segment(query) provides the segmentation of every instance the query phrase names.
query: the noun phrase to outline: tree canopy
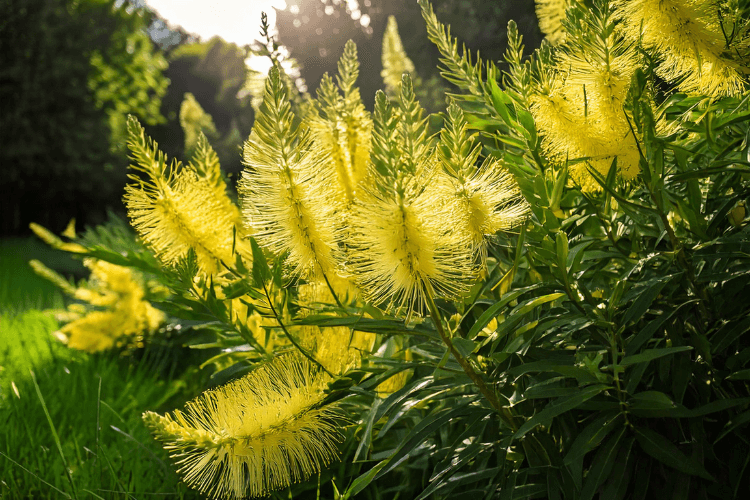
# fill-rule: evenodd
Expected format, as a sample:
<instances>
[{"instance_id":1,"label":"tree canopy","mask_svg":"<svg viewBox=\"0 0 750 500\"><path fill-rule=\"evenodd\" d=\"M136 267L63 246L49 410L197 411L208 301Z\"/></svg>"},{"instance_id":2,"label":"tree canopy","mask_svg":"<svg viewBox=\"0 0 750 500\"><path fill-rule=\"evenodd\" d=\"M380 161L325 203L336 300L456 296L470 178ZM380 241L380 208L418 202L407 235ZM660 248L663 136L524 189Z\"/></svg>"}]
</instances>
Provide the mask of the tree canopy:
<instances>
[{"instance_id":1,"label":"tree canopy","mask_svg":"<svg viewBox=\"0 0 750 500\"><path fill-rule=\"evenodd\" d=\"M112 0L0 0L0 99L3 103L3 112L0 116L0 162L3 166L2 234L21 233L32 220L60 228L71 217L91 223L101 220L106 206L117 204L125 178L126 161L118 154L125 131L124 115L135 114L148 123L160 122L159 103L168 83L163 74L165 60L154 49L145 32L150 20L148 12L129 3Z\"/></svg>"}]
</instances>

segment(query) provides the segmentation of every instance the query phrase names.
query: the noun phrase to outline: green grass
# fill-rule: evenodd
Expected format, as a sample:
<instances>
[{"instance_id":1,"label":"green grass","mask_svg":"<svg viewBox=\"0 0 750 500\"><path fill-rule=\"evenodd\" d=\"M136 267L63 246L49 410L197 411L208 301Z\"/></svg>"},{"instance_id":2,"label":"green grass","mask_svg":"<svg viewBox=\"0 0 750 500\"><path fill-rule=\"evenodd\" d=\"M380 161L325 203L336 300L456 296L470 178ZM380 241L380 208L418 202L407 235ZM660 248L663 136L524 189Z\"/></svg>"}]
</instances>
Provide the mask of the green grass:
<instances>
[{"instance_id":1,"label":"green grass","mask_svg":"<svg viewBox=\"0 0 750 500\"><path fill-rule=\"evenodd\" d=\"M13 240L0 243L0 499L53 499L64 498L97 499L199 498L180 483L165 452L151 436L140 417L144 410L162 411L172 408L197 392L195 380L188 375L173 377L179 357L171 347L159 346L139 351L136 356L122 357L115 353L91 355L70 350L51 336L58 327L53 312L38 310L46 307L61 308L64 304L62 295L48 283L35 275L25 264L27 259L38 258L51 267L66 272L65 268L54 264L65 261L55 254L47 254L31 240ZM66 263L68 272L75 269L74 264Z\"/></svg>"},{"instance_id":2,"label":"green grass","mask_svg":"<svg viewBox=\"0 0 750 500\"><path fill-rule=\"evenodd\" d=\"M50 267L66 275L81 277L85 274L85 270L80 262L73 259L65 253L52 249L42 242L35 238L10 238L0 240L0 315L17 314L30 309L38 309L59 308L63 306L63 295L56 287L46 280L36 275L28 264L29 260L34 259L40 260Z\"/></svg>"},{"instance_id":3,"label":"green grass","mask_svg":"<svg viewBox=\"0 0 750 500\"><path fill-rule=\"evenodd\" d=\"M181 390L183 384L160 379L148 367L148 360L134 366L109 354L93 356L76 354L38 365L32 376L25 376L11 381L10 389L5 391L0 406L0 479L0 497L14 498L145 498L149 497L184 498L193 496L180 484L166 453L151 437L139 417L146 408L160 409Z\"/></svg>"}]
</instances>

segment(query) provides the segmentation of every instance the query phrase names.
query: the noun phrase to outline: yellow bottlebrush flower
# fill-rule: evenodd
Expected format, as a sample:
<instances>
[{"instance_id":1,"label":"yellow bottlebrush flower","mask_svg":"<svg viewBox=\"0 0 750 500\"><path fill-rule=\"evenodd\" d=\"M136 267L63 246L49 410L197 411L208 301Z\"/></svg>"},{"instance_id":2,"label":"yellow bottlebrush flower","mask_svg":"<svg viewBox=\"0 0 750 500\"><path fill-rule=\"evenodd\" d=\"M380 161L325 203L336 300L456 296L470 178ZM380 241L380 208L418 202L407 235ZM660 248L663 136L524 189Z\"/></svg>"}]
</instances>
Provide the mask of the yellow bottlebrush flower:
<instances>
[{"instance_id":1,"label":"yellow bottlebrush flower","mask_svg":"<svg viewBox=\"0 0 750 500\"><path fill-rule=\"evenodd\" d=\"M224 183L218 171L218 161L213 151L204 139L199 139L198 146L191 165L182 169L177 162L168 169L166 156L159 151L156 143L147 138L143 127L132 117L129 122L129 146L136 163L131 167L146 174L146 179L130 176L137 182L127 186L124 199L131 223L144 241L165 264L173 265L186 255L191 247L195 251L201 273L216 273L223 270L222 263L229 264L235 261L233 249L249 259L251 255L250 249L242 240L243 233L241 229L235 234L239 220L238 210L227 197Z\"/></svg>"},{"instance_id":2,"label":"yellow bottlebrush flower","mask_svg":"<svg viewBox=\"0 0 750 500\"><path fill-rule=\"evenodd\" d=\"M122 321L112 311L93 311L63 326L59 331L54 334L56 338L74 349L90 352L97 352L114 348L116 339L114 334L118 329L118 324Z\"/></svg>"},{"instance_id":3,"label":"yellow bottlebrush flower","mask_svg":"<svg viewBox=\"0 0 750 500\"><path fill-rule=\"evenodd\" d=\"M423 309L427 295L457 298L467 290L474 276L473 257L467 249L470 245L457 228L459 224L456 214L441 202L441 194L433 182L438 162L430 141L426 138L426 128L421 109L415 99L410 78L405 74L402 85L401 104L398 116L394 113L384 93L378 92L376 99L373 153L373 184L368 187L367 197L357 206L352 218L352 234L348 242L351 249L348 255L352 276L367 297L377 304L389 301L398 306L405 306L409 312Z\"/></svg>"},{"instance_id":4,"label":"yellow bottlebrush flower","mask_svg":"<svg viewBox=\"0 0 750 500\"><path fill-rule=\"evenodd\" d=\"M467 134L468 124L460 107L452 102L447 109L448 116L444 127L441 131L441 139L437 149L445 174L446 182L442 184L446 201L457 214L460 222L459 230L464 230L466 239L470 242L475 253L481 256L483 262L486 255L486 236L515 227L523 221L529 209L514 179L498 160L486 159L478 169L476 163L482 147Z\"/></svg>"},{"instance_id":5,"label":"yellow bottlebrush flower","mask_svg":"<svg viewBox=\"0 0 750 500\"><path fill-rule=\"evenodd\" d=\"M658 75L667 81L676 83L679 89L688 93L697 93L713 96L736 96L745 89L745 81L737 63L730 59L732 53L739 46L728 46L719 14L720 6L713 0L617 0L616 6L622 32L630 41L642 43L644 47L657 53L660 59L656 70ZM742 39L738 42L744 51L748 44L747 39Z\"/></svg>"},{"instance_id":6,"label":"yellow bottlebrush flower","mask_svg":"<svg viewBox=\"0 0 750 500\"><path fill-rule=\"evenodd\" d=\"M382 62L383 68L381 72L381 76L386 88L386 94L392 98L398 98L402 76L405 72L413 76L415 69L414 64L405 52L398 30L397 22L395 17L391 15L388 19L386 29L383 37L382 50Z\"/></svg>"},{"instance_id":7,"label":"yellow bottlebrush flower","mask_svg":"<svg viewBox=\"0 0 750 500\"><path fill-rule=\"evenodd\" d=\"M344 52L338 64L338 89L330 77L324 75L318 90L318 98L306 117L315 139L327 152L336 169L339 190L343 195L336 195L349 205L356 197L360 186L367 176L370 150L370 143L372 124L369 114L363 105L359 91L355 84L359 71L356 46L350 39L345 46Z\"/></svg>"},{"instance_id":8,"label":"yellow bottlebrush flower","mask_svg":"<svg viewBox=\"0 0 750 500\"><path fill-rule=\"evenodd\" d=\"M73 253L86 253L87 249L78 243L66 242L61 239L50 231L38 224L34 223L30 223L29 227L35 234L38 237L53 248Z\"/></svg>"},{"instance_id":9,"label":"yellow bottlebrush flower","mask_svg":"<svg viewBox=\"0 0 750 500\"><path fill-rule=\"evenodd\" d=\"M568 100L576 103L577 113L582 114L590 136L589 140L580 143L580 156L590 158L589 164L605 178L613 161L616 156L618 171L623 180L632 180L638 175L640 157L637 144L623 107L632 78L638 65L637 55L633 46L620 41L616 34L606 34L603 38L596 37L590 43L599 50L590 50L587 45L572 44L562 55L559 66L566 69L565 93ZM578 164L569 170L573 178L581 185L587 185L591 180L584 164ZM606 17L600 29L594 31L598 33L607 28L608 23Z\"/></svg>"},{"instance_id":10,"label":"yellow bottlebrush flower","mask_svg":"<svg viewBox=\"0 0 750 500\"><path fill-rule=\"evenodd\" d=\"M186 93L180 108L179 118L181 126L185 135L185 144L184 153L186 157L192 156L198 145L199 137L204 134L213 136L217 135L217 131L213 122L212 116L205 112L195 98L192 93Z\"/></svg>"},{"instance_id":11,"label":"yellow bottlebrush flower","mask_svg":"<svg viewBox=\"0 0 750 500\"><path fill-rule=\"evenodd\" d=\"M275 66L269 73L263 105L244 148L245 169L238 188L242 201L245 224L254 230L254 236L259 243L277 255L287 254L286 262L293 276L314 276L321 272L331 275L335 266L334 252L336 248L335 227L333 217L335 207L325 186L332 182L335 174L324 151L312 142L311 136L294 125L294 118L278 70Z\"/></svg>"},{"instance_id":12,"label":"yellow bottlebrush flower","mask_svg":"<svg viewBox=\"0 0 750 500\"><path fill-rule=\"evenodd\" d=\"M330 327L302 326L297 329L301 345L312 353L314 358L333 374L340 375L353 368L359 367L363 356L371 351L377 335L369 332L353 331L347 327ZM298 300L301 308L300 317L306 317L318 304L334 304L335 300L325 282L320 281L298 285ZM339 300L345 303L356 301L358 292L351 282L338 276L329 281Z\"/></svg>"},{"instance_id":13,"label":"yellow bottlebrush flower","mask_svg":"<svg viewBox=\"0 0 750 500\"><path fill-rule=\"evenodd\" d=\"M165 319L164 314L144 299L146 292L129 268L94 259L87 259L83 262L91 271L91 275L86 286L74 287L56 273L37 261L32 261L31 266L37 273L56 284L69 295L98 308L94 310L75 303L69 307L68 322L55 335L70 347L90 352L103 350L122 345L138 345L146 334L153 333Z\"/></svg>"},{"instance_id":14,"label":"yellow bottlebrush flower","mask_svg":"<svg viewBox=\"0 0 750 500\"><path fill-rule=\"evenodd\" d=\"M542 63L537 89L529 98L532 114L543 137L543 148L553 161L582 160L570 163L569 172L573 180L586 191L598 190L599 186L588 172L590 166L606 177L614 159L617 158L618 173L623 180L632 180L638 175L640 157L637 145L623 107L632 78L638 66L637 55L632 44L626 43L616 34L614 20L608 7L587 12L580 22L579 31L570 35L566 44L557 52L558 58Z\"/></svg>"},{"instance_id":15,"label":"yellow bottlebrush flower","mask_svg":"<svg viewBox=\"0 0 750 500\"><path fill-rule=\"evenodd\" d=\"M566 37L566 32L561 22L565 18L566 10L570 0L536 0L536 13L538 20L540 30L545 34L547 40L553 44L558 44L564 41Z\"/></svg>"},{"instance_id":16,"label":"yellow bottlebrush flower","mask_svg":"<svg viewBox=\"0 0 750 500\"><path fill-rule=\"evenodd\" d=\"M184 168L167 183L149 186L131 184L126 189L125 201L132 224L144 241L164 263L173 265L186 255L191 247L195 251L199 267L203 273L216 273L222 270L221 262L234 263L233 246L233 229L236 215L226 210L222 200L217 200L211 185L206 180L201 180L192 168Z\"/></svg>"},{"instance_id":17,"label":"yellow bottlebrush flower","mask_svg":"<svg viewBox=\"0 0 750 500\"><path fill-rule=\"evenodd\" d=\"M318 370L306 358L291 355L277 358L255 370L243 378L204 393L186 404L184 411L178 410L164 416L147 411L142 417L177 461L178 471L189 486L212 498L235 499L262 496L304 480L337 458L336 443L339 437L334 421L339 416L335 406L321 406L330 377Z\"/></svg>"},{"instance_id":18,"label":"yellow bottlebrush flower","mask_svg":"<svg viewBox=\"0 0 750 500\"><path fill-rule=\"evenodd\" d=\"M244 239L248 235L243 226L242 216L238 207L228 196L226 183L222 174L218 156L209 143L205 135L199 134L189 166L193 168L201 181L206 180L211 187L213 192L212 197L220 207L221 212L231 215L236 230L238 234L235 243L236 251L249 260L252 254L251 249Z\"/></svg>"}]
</instances>

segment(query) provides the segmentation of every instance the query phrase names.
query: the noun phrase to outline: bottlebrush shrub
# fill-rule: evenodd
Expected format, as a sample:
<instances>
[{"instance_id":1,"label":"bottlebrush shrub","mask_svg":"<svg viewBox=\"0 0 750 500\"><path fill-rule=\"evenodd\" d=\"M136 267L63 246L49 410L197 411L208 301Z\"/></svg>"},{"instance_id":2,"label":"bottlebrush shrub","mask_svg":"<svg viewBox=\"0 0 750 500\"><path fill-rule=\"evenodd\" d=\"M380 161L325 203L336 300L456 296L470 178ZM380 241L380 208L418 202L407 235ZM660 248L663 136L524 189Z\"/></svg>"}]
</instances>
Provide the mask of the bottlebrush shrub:
<instances>
[{"instance_id":1,"label":"bottlebrush shrub","mask_svg":"<svg viewBox=\"0 0 750 500\"><path fill-rule=\"evenodd\" d=\"M28 263L37 274L53 283L74 301L66 309L56 314L57 319L66 324L54 334L60 341L72 348L92 353L115 349L130 351L143 346L155 335L157 330L166 320L164 313L152 306L148 299L161 298L167 290L158 282L149 281L144 274L130 267L115 264L88 256L82 262L91 271L89 279L75 286L62 276L39 261L34 259ZM66 251L74 255L87 254L90 249L78 242L73 219L63 235L73 241L65 242L41 226L32 223L30 227L38 237L54 248Z\"/></svg>"},{"instance_id":2,"label":"bottlebrush shrub","mask_svg":"<svg viewBox=\"0 0 750 500\"><path fill-rule=\"evenodd\" d=\"M409 77L403 78L393 101L379 92L372 116L362 107L354 83L357 73L355 46L347 45L336 79L325 77L316 100L297 106L287 96L278 69L271 69L255 126L244 147L245 170L239 186L241 217L226 203L222 189L210 186L204 169L168 162L132 119L130 147L138 172L126 195L133 223L160 259L175 295L161 306L194 322L223 352L211 360L221 380L242 376L167 417L146 416L191 485L214 496L269 494L287 497L433 498L740 498L749 487L750 357L750 231L745 210L750 187L745 48L749 9L746 1L567 2L560 41L526 56L514 23L509 23L505 70L461 50L426 0L420 0L429 36L443 54L443 76L458 87L437 131L429 130ZM301 376L269 377L292 355L312 371ZM702 36L660 36L697 26ZM243 432L246 423L269 422L263 431ZM337 440L341 463L330 461ZM291 413L288 405L300 398L299 411ZM679 16L662 15L669 4Z\"/></svg>"}]
</instances>

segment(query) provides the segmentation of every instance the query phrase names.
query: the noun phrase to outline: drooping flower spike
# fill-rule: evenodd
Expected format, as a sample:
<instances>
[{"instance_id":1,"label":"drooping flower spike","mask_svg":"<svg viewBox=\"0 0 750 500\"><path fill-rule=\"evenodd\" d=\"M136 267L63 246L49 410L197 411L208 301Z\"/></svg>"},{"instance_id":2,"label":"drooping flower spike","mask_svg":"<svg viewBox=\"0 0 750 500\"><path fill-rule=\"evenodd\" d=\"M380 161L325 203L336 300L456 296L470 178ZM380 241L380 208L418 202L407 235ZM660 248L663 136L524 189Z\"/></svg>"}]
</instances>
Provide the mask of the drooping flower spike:
<instances>
[{"instance_id":1,"label":"drooping flower spike","mask_svg":"<svg viewBox=\"0 0 750 500\"><path fill-rule=\"evenodd\" d=\"M256 369L245 377L204 393L186 404L184 411L178 410L164 416L151 412L143 413L144 420L176 461L179 473L188 485L211 498L234 500L249 497L267 496L271 492L307 479L337 458L336 442L340 439L336 426L339 415L335 406L321 406L330 378L302 356L286 355Z\"/></svg>"}]
</instances>

